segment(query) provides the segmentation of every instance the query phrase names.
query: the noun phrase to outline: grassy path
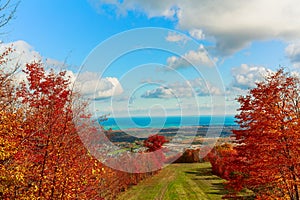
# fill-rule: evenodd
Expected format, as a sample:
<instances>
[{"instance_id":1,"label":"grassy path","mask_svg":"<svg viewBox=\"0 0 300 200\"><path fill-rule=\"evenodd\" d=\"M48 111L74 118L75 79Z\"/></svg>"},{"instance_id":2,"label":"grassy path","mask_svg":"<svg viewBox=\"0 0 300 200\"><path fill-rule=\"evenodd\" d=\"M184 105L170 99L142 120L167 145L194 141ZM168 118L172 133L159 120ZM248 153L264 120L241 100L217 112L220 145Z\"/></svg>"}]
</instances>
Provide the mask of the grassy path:
<instances>
[{"instance_id":1,"label":"grassy path","mask_svg":"<svg viewBox=\"0 0 300 200\"><path fill-rule=\"evenodd\" d=\"M119 200L177 200L204 200L209 199L216 200L220 199L226 192L223 188L222 184L223 180L216 176L211 174L211 169L209 163L195 163L189 164L186 163L182 164L172 164L165 168L158 174L152 177L141 182L136 186L134 186L123 193L119 196Z\"/></svg>"}]
</instances>

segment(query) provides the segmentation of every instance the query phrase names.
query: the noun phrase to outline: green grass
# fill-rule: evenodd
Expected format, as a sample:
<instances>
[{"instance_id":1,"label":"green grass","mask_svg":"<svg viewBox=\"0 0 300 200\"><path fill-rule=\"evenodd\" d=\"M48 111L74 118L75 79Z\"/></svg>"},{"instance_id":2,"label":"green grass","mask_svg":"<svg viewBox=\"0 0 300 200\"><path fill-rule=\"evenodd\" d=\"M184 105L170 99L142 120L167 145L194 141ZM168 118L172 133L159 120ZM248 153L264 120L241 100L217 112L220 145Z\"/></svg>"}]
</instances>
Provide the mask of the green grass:
<instances>
[{"instance_id":1,"label":"green grass","mask_svg":"<svg viewBox=\"0 0 300 200\"><path fill-rule=\"evenodd\" d=\"M223 180L216 176L211 173L211 167L209 163L185 163L181 164L172 164L168 166L161 171L156 175L141 182L136 186L130 188L119 196L118 200L178 200L189 200L198 199L202 200L209 199L216 200L221 199L224 194L226 194L226 191L223 187Z\"/></svg>"}]
</instances>

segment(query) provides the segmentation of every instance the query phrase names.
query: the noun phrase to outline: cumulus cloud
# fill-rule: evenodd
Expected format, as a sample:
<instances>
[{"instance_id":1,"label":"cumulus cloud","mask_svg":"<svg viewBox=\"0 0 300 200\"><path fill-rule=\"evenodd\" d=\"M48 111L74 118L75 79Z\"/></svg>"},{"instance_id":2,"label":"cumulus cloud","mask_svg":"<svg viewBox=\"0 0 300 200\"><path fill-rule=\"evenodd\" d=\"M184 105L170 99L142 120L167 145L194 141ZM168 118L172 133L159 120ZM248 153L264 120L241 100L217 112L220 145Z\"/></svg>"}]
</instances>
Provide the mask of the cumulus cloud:
<instances>
[{"instance_id":1,"label":"cumulus cloud","mask_svg":"<svg viewBox=\"0 0 300 200\"><path fill-rule=\"evenodd\" d=\"M286 47L285 52L287 56L293 64L295 67L300 68L300 42L296 43L294 43L290 44Z\"/></svg>"},{"instance_id":2,"label":"cumulus cloud","mask_svg":"<svg viewBox=\"0 0 300 200\"><path fill-rule=\"evenodd\" d=\"M300 79L300 72L298 71L291 71L291 76L295 77Z\"/></svg>"},{"instance_id":3,"label":"cumulus cloud","mask_svg":"<svg viewBox=\"0 0 300 200\"><path fill-rule=\"evenodd\" d=\"M190 31L194 29L202 29L206 35L212 36L216 39L217 49L220 54L229 55L245 47L255 40L264 40L277 38L285 40L293 40L299 38L300 30L300 24L298 19L300 18L300 8L298 0L284 0L286 1L276 0L272 1L268 0L237 1L227 0L191 0L187 1L177 0L166 0L162 1L156 0L149 1L145 0L126 0L122 1L114 0L92 0L100 7L106 5L112 6L120 13L125 13L128 11L137 10L146 14L150 17L163 17L171 19L176 19L177 27L182 30L186 30Z\"/></svg>"},{"instance_id":4,"label":"cumulus cloud","mask_svg":"<svg viewBox=\"0 0 300 200\"><path fill-rule=\"evenodd\" d=\"M182 34L179 34L175 32L169 32L166 38L167 41L172 42L181 42L185 43L188 39L188 37Z\"/></svg>"},{"instance_id":5,"label":"cumulus cloud","mask_svg":"<svg viewBox=\"0 0 300 200\"><path fill-rule=\"evenodd\" d=\"M166 87L159 87L157 88L156 88L152 90L148 90L140 97L145 98L163 98L165 99L177 97L173 94L175 93L170 88Z\"/></svg>"},{"instance_id":6,"label":"cumulus cloud","mask_svg":"<svg viewBox=\"0 0 300 200\"><path fill-rule=\"evenodd\" d=\"M147 79L143 79L139 82L142 84L148 84L157 83L162 84L166 82L166 80L159 79L145 78Z\"/></svg>"},{"instance_id":7,"label":"cumulus cloud","mask_svg":"<svg viewBox=\"0 0 300 200\"><path fill-rule=\"evenodd\" d=\"M0 47L1 51L3 51L7 48L11 48L14 50L9 56L11 60L8 64L9 65L15 65L19 64L24 66L26 63L30 63L36 61L36 62L42 60L42 56L36 51L35 51L33 47L26 42L21 40L17 41L8 43L2 43Z\"/></svg>"},{"instance_id":8,"label":"cumulus cloud","mask_svg":"<svg viewBox=\"0 0 300 200\"><path fill-rule=\"evenodd\" d=\"M43 57L39 52L35 50L33 46L22 40L18 40L13 42L0 44L0 51L2 52L7 48L12 48L13 52L9 55L10 60L11 61L7 62L6 67L14 67L18 65L22 68L23 68L29 63L36 62L40 62L40 61L44 63L46 67L50 67L60 69L62 69L66 67L66 63L56 60L57 59L47 58Z\"/></svg>"},{"instance_id":9,"label":"cumulus cloud","mask_svg":"<svg viewBox=\"0 0 300 200\"><path fill-rule=\"evenodd\" d=\"M15 50L9 55L10 60L4 67L8 70L13 69L16 65L20 66L19 72L13 77L15 82L20 82L26 79L26 75L20 71L25 68L27 63L38 62L40 61L44 63L45 67L50 67L58 70L62 69L66 70L66 76L70 78L70 82L72 83L76 82L76 88L80 85L80 89L83 95L92 98L96 99L107 98L122 93L123 91L122 87L117 78L113 77L106 77L99 80L97 74L90 72L84 72L79 75L77 80L76 78L77 74L65 69L66 65L62 62L54 59L44 57L29 44L24 41L20 40L15 42L7 43L2 43L0 46L0 51L4 51L6 48L10 47Z\"/></svg>"},{"instance_id":10,"label":"cumulus cloud","mask_svg":"<svg viewBox=\"0 0 300 200\"><path fill-rule=\"evenodd\" d=\"M171 83L166 86L162 86L155 88L156 89L146 91L141 97L144 98L160 98L164 99L175 98L186 98L198 96L217 96L222 95L221 89L217 87L212 85L211 83L200 78L198 78L191 80L187 80L184 82L179 82Z\"/></svg>"},{"instance_id":11,"label":"cumulus cloud","mask_svg":"<svg viewBox=\"0 0 300 200\"><path fill-rule=\"evenodd\" d=\"M16 67L19 69L13 78L14 78L15 82L19 82L25 80L26 80L26 75L20 71L26 67L26 64L36 62L43 62L44 65L47 69L47 67L51 67L57 69L61 69L65 67L64 63L54 59L49 58L45 58L29 44L26 42L22 40L12 42L8 43L1 43L0 46L0 51L2 52L6 50L4 49L11 48L14 50L8 55L9 61L3 65L4 69L9 71L15 69ZM70 71L66 73L72 77L74 77L73 73Z\"/></svg>"},{"instance_id":12,"label":"cumulus cloud","mask_svg":"<svg viewBox=\"0 0 300 200\"><path fill-rule=\"evenodd\" d=\"M191 36L196 39L198 40L202 40L205 39L205 35L201 29L193 29L189 31L190 36Z\"/></svg>"},{"instance_id":13,"label":"cumulus cloud","mask_svg":"<svg viewBox=\"0 0 300 200\"><path fill-rule=\"evenodd\" d=\"M232 87L238 88L244 90L255 87L255 83L263 80L264 76L268 73L272 71L262 66L250 66L246 64L242 64L240 67L234 68L231 71L233 78Z\"/></svg>"},{"instance_id":14,"label":"cumulus cloud","mask_svg":"<svg viewBox=\"0 0 300 200\"><path fill-rule=\"evenodd\" d=\"M196 79L188 81L188 85L189 83L193 89L194 88L195 89L198 96L218 96L223 94L223 93L220 88L217 87L213 85L208 81L204 81L204 80L200 78L196 78Z\"/></svg>"},{"instance_id":15,"label":"cumulus cloud","mask_svg":"<svg viewBox=\"0 0 300 200\"><path fill-rule=\"evenodd\" d=\"M48 66L62 69L66 68L66 63L64 62L49 58L48 58L46 59L45 59L44 63Z\"/></svg>"},{"instance_id":16,"label":"cumulus cloud","mask_svg":"<svg viewBox=\"0 0 300 200\"><path fill-rule=\"evenodd\" d=\"M80 91L82 95L91 99L98 100L111 97L123 93L123 89L118 79L114 77L105 77L100 79L98 74L91 72L84 72L80 74L79 74L76 79L75 84L76 89Z\"/></svg>"},{"instance_id":17,"label":"cumulus cloud","mask_svg":"<svg viewBox=\"0 0 300 200\"><path fill-rule=\"evenodd\" d=\"M127 0L123 1L115 0L91 0L90 2L95 6L101 11L104 12L104 8L108 8L106 7L109 6L110 10L115 10L119 13L117 14L126 15L127 11L130 10L139 10L146 13L150 17L154 17L158 16L173 19L174 17L178 12L178 8L176 4L176 1L171 0L157 1L158 0L151 1L143 0L139 1L133 0Z\"/></svg>"},{"instance_id":18,"label":"cumulus cloud","mask_svg":"<svg viewBox=\"0 0 300 200\"><path fill-rule=\"evenodd\" d=\"M214 66L214 61L212 61L207 52L203 46L201 44L197 51L192 50L186 53L180 57L174 56L167 58L167 65L168 67L173 69L184 68L194 66L207 66L211 67Z\"/></svg>"}]
</instances>

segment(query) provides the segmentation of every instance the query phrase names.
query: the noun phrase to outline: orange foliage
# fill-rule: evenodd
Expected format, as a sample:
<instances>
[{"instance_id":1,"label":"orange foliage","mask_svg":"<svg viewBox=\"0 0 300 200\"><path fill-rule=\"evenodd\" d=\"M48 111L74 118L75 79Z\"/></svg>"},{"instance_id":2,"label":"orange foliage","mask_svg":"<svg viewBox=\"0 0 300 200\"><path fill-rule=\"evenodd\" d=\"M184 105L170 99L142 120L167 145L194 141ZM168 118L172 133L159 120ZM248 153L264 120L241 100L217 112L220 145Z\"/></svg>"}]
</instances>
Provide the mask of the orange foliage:
<instances>
[{"instance_id":1,"label":"orange foliage","mask_svg":"<svg viewBox=\"0 0 300 200\"><path fill-rule=\"evenodd\" d=\"M161 135L155 134L156 135L152 135L147 138L144 142L144 146L148 148L148 152L153 152L162 148L163 144L168 142L165 137Z\"/></svg>"},{"instance_id":2,"label":"orange foliage","mask_svg":"<svg viewBox=\"0 0 300 200\"><path fill-rule=\"evenodd\" d=\"M239 97L238 100L241 105L240 109L240 114L236 116L241 129L234 131L237 142L235 149L238 155L236 159L228 164L232 166L235 175L228 181L228 186L238 191L243 188L247 188L255 192L258 199L299 199L300 175L300 99L300 88L299 79L286 73L281 69L269 76L262 82L258 83L256 87L249 92L248 95Z\"/></svg>"},{"instance_id":3,"label":"orange foliage","mask_svg":"<svg viewBox=\"0 0 300 200\"><path fill-rule=\"evenodd\" d=\"M228 143L223 143L225 144L219 145L214 147L211 152L209 152L205 158L205 160L207 160L211 163L212 167L212 172L217 175L224 179L230 179L232 171L232 167L229 163L236 159L236 151L234 150L232 145Z\"/></svg>"},{"instance_id":4,"label":"orange foliage","mask_svg":"<svg viewBox=\"0 0 300 200\"><path fill-rule=\"evenodd\" d=\"M115 170L105 166L94 158L90 154L84 146L78 134L78 128L82 128L86 138L94 138L96 129L88 123L82 123L80 127L76 127L74 123L78 118L90 119L90 115L85 111L87 104L77 100L79 96L71 90L69 79L65 72L45 71L41 63L27 64L24 72L27 76L27 81L17 86L13 84L12 78L16 70L6 71L2 68L8 61L7 57L12 50L8 49L0 57L0 99L1 103L0 114L0 199L115 199L117 194L127 189L130 185L134 184L156 172L140 173L128 173ZM144 164L139 161L136 165ZM124 165L127 163L119 163Z\"/></svg>"}]
</instances>

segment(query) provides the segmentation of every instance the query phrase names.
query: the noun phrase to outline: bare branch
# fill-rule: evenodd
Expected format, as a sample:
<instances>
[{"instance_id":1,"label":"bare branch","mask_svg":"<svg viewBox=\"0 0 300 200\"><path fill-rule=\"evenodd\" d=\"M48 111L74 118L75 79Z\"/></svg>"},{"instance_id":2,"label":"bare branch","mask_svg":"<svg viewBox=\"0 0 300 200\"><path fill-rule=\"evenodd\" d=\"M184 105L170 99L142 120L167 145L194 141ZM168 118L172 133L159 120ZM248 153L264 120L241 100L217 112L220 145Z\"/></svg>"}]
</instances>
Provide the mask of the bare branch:
<instances>
[{"instance_id":1,"label":"bare branch","mask_svg":"<svg viewBox=\"0 0 300 200\"><path fill-rule=\"evenodd\" d=\"M15 15L17 8L20 2L19 0L17 3L14 3L10 0L0 0L0 28L3 27L11 21Z\"/></svg>"}]
</instances>

